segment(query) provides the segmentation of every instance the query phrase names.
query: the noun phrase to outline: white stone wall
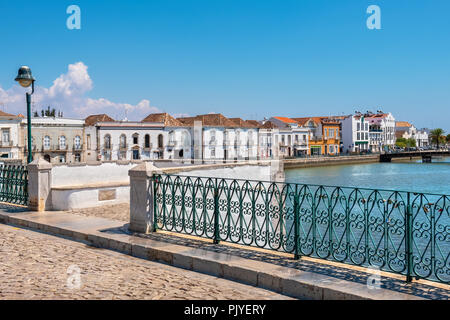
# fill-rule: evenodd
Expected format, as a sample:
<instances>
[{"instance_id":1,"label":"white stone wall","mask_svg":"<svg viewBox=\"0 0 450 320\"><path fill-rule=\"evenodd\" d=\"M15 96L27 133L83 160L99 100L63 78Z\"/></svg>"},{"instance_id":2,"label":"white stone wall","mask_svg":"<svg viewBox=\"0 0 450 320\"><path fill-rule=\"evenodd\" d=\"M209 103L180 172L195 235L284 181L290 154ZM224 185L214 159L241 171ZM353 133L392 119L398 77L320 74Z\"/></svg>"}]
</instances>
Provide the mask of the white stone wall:
<instances>
[{"instance_id":1,"label":"white stone wall","mask_svg":"<svg viewBox=\"0 0 450 320\"><path fill-rule=\"evenodd\" d=\"M271 181L274 175L278 173L278 167L274 167L269 163L266 165L250 165L230 167L220 168L215 168L207 169L209 168L194 170L189 170L178 172L175 175L198 177L225 178L228 179L257 180L266 181Z\"/></svg>"},{"instance_id":2,"label":"white stone wall","mask_svg":"<svg viewBox=\"0 0 450 320\"><path fill-rule=\"evenodd\" d=\"M57 187L76 186L89 184L106 183L124 183L129 181L128 172L132 167L137 165L132 163L127 164L107 163L103 163L99 165L91 165L71 166L69 165L53 166L52 171L52 187Z\"/></svg>"},{"instance_id":3,"label":"white stone wall","mask_svg":"<svg viewBox=\"0 0 450 320\"><path fill-rule=\"evenodd\" d=\"M52 190L52 210L62 211L76 209L87 208L124 203L129 203L130 199L130 186L121 186L119 187L110 187L91 189L82 189L60 190ZM99 201L99 192L102 190L110 190L114 189L116 193L116 198L112 200Z\"/></svg>"}]
</instances>

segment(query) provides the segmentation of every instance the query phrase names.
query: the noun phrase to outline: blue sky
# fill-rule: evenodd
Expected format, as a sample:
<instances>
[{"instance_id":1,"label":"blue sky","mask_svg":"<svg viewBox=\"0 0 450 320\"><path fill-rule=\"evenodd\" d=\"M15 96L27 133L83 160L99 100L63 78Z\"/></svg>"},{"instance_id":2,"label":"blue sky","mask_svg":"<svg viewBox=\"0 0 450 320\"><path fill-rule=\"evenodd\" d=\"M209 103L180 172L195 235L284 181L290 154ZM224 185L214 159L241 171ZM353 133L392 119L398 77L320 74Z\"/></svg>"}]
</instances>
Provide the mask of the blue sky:
<instances>
[{"instance_id":1,"label":"blue sky","mask_svg":"<svg viewBox=\"0 0 450 320\"><path fill-rule=\"evenodd\" d=\"M450 0L369 0L314 0L272 1L236 0L92 1L2 1L0 5L0 108L8 112L25 112L23 90L16 87L13 80L20 65L30 65L39 88L34 98L36 109L49 103L65 111L65 116L83 116L89 113L105 112L119 119L124 118L126 108L130 119L139 119L149 112L163 111L175 114L201 114L218 111L227 116L258 119L275 115L292 117L332 115L370 110L391 111L398 120L409 120L419 127L441 127L450 132ZM370 30L366 28L367 7L373 4L380 6L382 30ZM81 30L68 30L66 8L74 3L81 8Z\"/></svg>"}]
</instances>

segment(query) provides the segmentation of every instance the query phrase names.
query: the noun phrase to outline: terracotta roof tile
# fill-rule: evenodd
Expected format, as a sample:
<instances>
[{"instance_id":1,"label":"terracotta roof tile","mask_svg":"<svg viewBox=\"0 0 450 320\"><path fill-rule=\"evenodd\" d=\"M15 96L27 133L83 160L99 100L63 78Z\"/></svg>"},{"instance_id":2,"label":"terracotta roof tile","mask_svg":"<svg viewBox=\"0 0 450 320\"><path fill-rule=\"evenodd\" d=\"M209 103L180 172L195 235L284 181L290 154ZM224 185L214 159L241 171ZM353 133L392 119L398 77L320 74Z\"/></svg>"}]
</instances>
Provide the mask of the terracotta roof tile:
<instances>
[{"instance_id":1,"label":"terracotta roof tile","mask_svg":"<svg viewBox=\"0 0 450 320\"><path fill-rule=\"evenodd\" d=\"M177 121L178 120L187 125L193 125L195 121L201 121L203 126L227 127L238 127L238 125L234 122L221 114L208 114L204 115L199 115L195 117L178 118Z\"/></svg>"},{"instance_id":2,"label":"terracotta roof tile","mask_svg":"<svg viewBox=\"0 0 450 320\"><path fill-rule=\"evenodd\" d=\"M290 118L284 117L273 117L276 119L281 121L285 123L292 123L297 124L297 121L294 120Z\"/></svg>"},{"instance_id":3,"label":"terracotta roof tile","mask_svg":"<svg viewBox=\"0 0 450 320\"><path fill-rule=\"evenodd\" d=\"M90 126L91 126L99 122L115 122L115 120L107 115L105 114L101 114L97 115L92 115L88 116L85 120L85 125Z\"/></svg>"},{"instance_id":4,"label":"terracotta roof tile","mask_svg":"<svg viewBox=\"0 0 450 320\"><path fill-rule=\"evenodd\" d=\"M166 126L172 127L183 126L184 126L184 124L167 113L155 113L149 115L141 121L144 122L149 122L162 123Z\"/></svg>"},{"instance_id":5,"label":"terracotta roof tile","mask_svg":"<svg viewBox=\"0 0 450 320\"><path fill-rule=\"evenodd\" d=\"M0 110L0 116L5 117L16 117L15 115L4 112Z\"/></svg>"},{"instance_id":6,"label":"terracotta roof tile","mask_svg":"<svg viewBox=\"0 0 450 320\"><path fill-rule=\"evenodd\" d=\"M396 123L396 127L412 127L412 126L409 122L403 121L397 121Z\"/></svg>"}]
</instances>

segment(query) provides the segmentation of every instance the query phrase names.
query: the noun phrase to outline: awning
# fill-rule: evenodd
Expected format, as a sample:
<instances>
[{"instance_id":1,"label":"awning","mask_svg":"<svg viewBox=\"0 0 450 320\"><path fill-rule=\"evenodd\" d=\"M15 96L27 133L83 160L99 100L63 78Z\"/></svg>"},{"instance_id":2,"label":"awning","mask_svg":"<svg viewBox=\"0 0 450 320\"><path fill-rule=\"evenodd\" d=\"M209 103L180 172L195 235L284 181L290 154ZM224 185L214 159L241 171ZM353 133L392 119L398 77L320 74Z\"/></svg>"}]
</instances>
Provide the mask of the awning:
<instances>
[{"instance_id":1,"label":"awning","mask_svg":"<svg viewBox=\"0 0 450 320\"><path fill-rule=\"evenodd\" d=\"M355 145L366 144L368 144L368 141L359 141L355 142Z\"/></svg>"}]
</instances>

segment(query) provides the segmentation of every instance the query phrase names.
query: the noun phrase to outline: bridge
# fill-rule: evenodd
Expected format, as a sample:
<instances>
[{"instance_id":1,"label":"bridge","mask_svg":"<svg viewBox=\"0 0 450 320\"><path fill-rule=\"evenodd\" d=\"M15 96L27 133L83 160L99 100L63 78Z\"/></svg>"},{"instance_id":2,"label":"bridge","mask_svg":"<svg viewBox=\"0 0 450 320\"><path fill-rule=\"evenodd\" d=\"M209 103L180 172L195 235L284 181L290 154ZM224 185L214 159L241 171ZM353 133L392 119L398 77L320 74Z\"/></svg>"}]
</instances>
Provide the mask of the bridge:
<instances>
[{"instance_id":1,"label":"bridge","mask_svg":"<svg viewBox=\"0 0 450 320\"><path fill-rule=\"evenodd\" d=\"M422 157L422 161L425 162L431 162L433 155L434 157L439 156L450 156L450 150L448 149L446 150L440 150L418 151L411 151L407 152L391 153L381 154L380 157L380 162L390 162L394 158L405 158Z\"/></svg>"}]
</instances>

